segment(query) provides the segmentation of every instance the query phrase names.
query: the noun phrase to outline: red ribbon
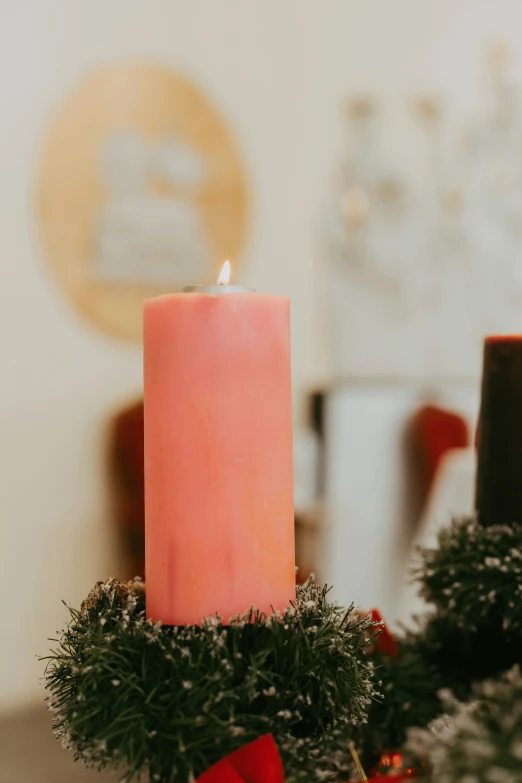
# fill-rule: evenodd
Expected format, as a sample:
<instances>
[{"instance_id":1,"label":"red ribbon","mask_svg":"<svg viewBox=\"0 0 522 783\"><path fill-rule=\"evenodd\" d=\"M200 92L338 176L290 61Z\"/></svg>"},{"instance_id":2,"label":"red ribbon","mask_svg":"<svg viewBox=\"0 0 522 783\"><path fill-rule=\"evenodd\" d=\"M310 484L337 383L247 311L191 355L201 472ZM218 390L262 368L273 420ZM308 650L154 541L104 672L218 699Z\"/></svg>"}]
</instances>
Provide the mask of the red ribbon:
<instances>
[{"instance_id":1,"label":"red ribbon","mask_svg":"<svg viewBox=\"0 0 522 783\"><path fill-rule=\"evenodd\" d=\"M284 773L282 763L277 746L272 735L267 734L235 751L212 766L197 779L197 783L284 783Z\"/></svg>"},{"instance_id":2,"label":"red ribbon","mask_svg":"<svg viewBox=\"0 0 522 783\"><path fill-rule=\"evenodd\" d=\"M196 783L284 783L284 774L282 762L273 735L267 734L235 751L212 766L197 779ZM415 770L406 770L397 774L383 774L369 779L367 783L401 783L416 777Z\"/></svg>"}]
</instances>

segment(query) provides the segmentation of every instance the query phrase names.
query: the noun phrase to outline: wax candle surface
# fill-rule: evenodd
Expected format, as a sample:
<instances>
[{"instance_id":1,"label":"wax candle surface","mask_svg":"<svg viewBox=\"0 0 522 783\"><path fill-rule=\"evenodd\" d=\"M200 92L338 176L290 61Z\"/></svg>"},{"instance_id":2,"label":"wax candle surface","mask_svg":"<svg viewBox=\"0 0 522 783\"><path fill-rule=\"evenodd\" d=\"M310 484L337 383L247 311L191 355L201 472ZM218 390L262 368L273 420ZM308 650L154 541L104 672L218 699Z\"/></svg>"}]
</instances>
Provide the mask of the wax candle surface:
<instances>
[{"instance_id":1,"label":"wax candle surface","mask_svg":"<svg viewBox=\"0 0 522 783\"><path fill-rule=\"evenodd\" d=\"M204 616L219 613L225 621L254 604L261 610L282 609L295 597L295 577L289 317L289 299L254 293L234 293L217 296L199 293L184 293L145 300L144 310L145 487L147 616L168 624L199 624Z\"/></svg>"},{"instance_id":2,"label":"wax candle surface","mask_svg":"<svg viewBox=\"0 0 522 783\"><path fill-rule=\"evenodd\" d=\"M485 525L522 523L522 335L503 337L490 337L485 340L481 408L477 440L478 450L476 505L478 521Z\"/></svg>"}]
</instances>

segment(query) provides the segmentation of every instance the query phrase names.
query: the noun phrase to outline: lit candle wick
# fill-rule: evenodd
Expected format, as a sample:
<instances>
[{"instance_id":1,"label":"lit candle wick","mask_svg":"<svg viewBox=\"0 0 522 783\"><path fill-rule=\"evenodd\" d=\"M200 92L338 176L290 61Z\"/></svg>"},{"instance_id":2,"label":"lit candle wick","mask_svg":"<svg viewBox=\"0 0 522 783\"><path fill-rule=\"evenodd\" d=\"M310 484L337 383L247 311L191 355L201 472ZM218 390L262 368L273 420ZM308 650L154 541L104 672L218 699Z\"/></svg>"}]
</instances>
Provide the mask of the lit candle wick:
<instances>
[{"instance_id":1,"label":"lit candle wick","mask_svg":"<svg viewBox=\"0 0 522 783\"><path fill-rule=\"evenodd\" d=\"M230 268L230 263L227 259L223 265L216 284L224 286L229 284L231 267Z\"/></svg>"}]
</instances>

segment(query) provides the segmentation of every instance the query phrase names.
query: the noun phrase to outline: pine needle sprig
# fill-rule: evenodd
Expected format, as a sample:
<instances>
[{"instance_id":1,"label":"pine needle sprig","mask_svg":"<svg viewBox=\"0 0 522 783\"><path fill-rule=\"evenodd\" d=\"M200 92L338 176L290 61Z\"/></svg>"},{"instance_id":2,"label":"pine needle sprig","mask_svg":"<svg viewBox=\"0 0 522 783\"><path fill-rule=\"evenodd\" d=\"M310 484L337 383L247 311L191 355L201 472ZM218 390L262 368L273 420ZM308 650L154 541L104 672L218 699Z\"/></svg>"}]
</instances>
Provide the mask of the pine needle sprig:
<instances>
[{"instance_id":1,"label":"pine needle sprig","mask_svg":"<svg viewBox=\"0 0 522 783\"><path fill-rule=\"evenodd\" d=\"M446 697L447 714L432 723L427 730L415 730L410 733L409 748L417 755L428 759L431 763L433 783L493 783L519 783L522 779L522 679L520 667L516 666L497 680L487 680L474 687L471 700L463 703L453 700L448 693Z\"/></svg>"},{"instance_id":2,"label":"pine needle sprig","mask_svg":"<svg viewBox=\"0 0 522 783\"><path fill-rule=\"evenodd\" d=\"M45 675L56 733L81 761L100 768L108 764L123 768L124 780L147 773L152 781L164 783L193 780L219 758L265 733L271 732L280 746L288 781L303 779L313 770L330 779L348 766L347 738L356 726L365 721L369 704L376 694L372 663L362 654L373 621L328 601L328 589L311 582L298 588L297 599L283 612L266 616L253 608L224 626L219 617L206 618L200 627L173 627L151 622L145 616L145 585L140 582L121 584L116 579L97 584L79 610L70 609L71 619L55 650L49 655Z\"/></svg>"},{"instance_id":3,"label":"pine needle sprig","mask_svg":"<svg viewBox=\"0 0 522 783\"><path fill-rule=\"evenodd\" d=\"M437 548L421 550L422 562L415 574L421 585L421 595L447 616L455 626L475 632L497 618L502 617L501 629L505 635L522 634L522 526L482 527L473 520L457 519L439 534Z\"/></svg>"}]
</instances>

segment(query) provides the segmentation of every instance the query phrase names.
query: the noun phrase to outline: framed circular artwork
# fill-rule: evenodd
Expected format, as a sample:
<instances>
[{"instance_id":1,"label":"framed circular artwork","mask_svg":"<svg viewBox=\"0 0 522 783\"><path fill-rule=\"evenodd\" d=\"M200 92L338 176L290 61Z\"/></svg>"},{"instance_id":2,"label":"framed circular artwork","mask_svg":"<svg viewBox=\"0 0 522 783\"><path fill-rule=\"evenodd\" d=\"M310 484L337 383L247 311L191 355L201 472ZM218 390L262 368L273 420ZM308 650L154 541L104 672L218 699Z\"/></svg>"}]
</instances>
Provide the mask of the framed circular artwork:
<instances>
[{"instance_id":1,"label":"framed circular artwork","mask_svg":"<svg viewBox=\"0 0 522 783\"><path fill-rule=\"evenodd\" d=\"M242 161L228 126L200 89L180 74L155 65L129 64L102 68L90 74L59 108L44 142L38 175L38 217L45 256L66 295L81 314L107 333L129 340L141 341L143 298L175 290L191 284L214 281L225 258L237 263L246 231L248 204L246 177Z\"/></svg>"}]
</instances>

